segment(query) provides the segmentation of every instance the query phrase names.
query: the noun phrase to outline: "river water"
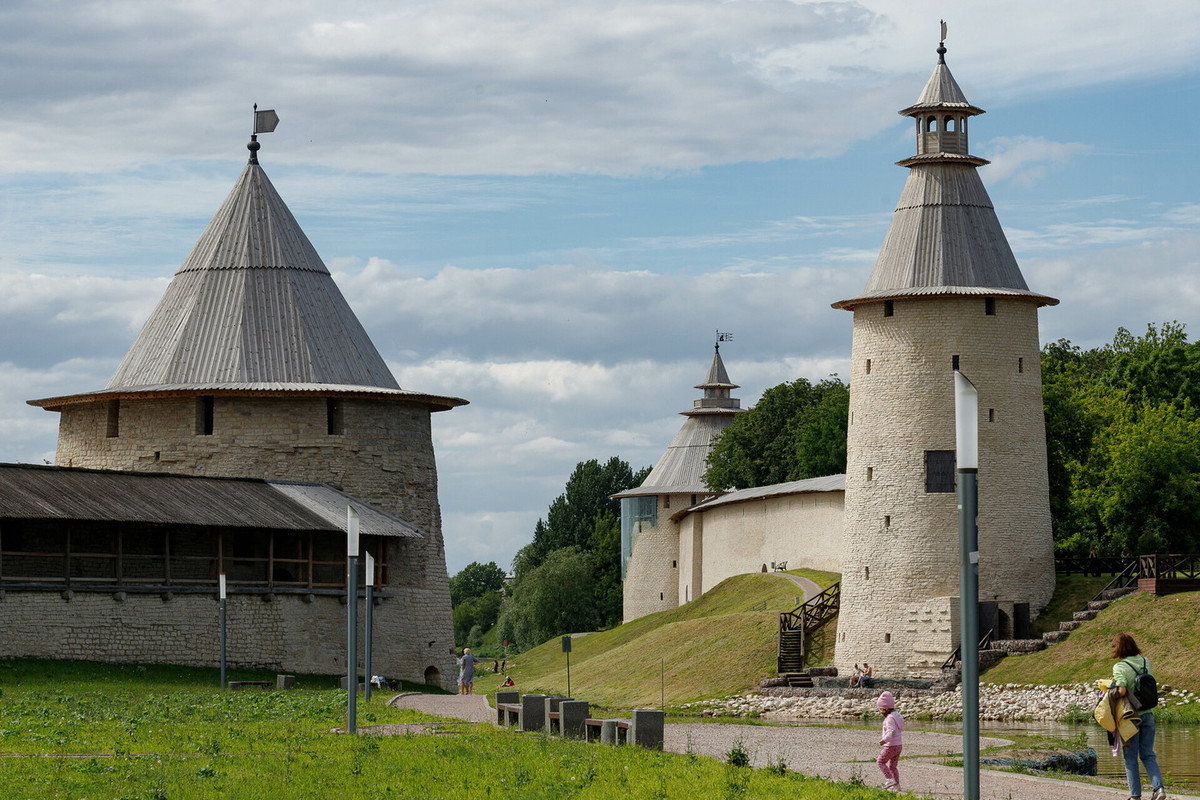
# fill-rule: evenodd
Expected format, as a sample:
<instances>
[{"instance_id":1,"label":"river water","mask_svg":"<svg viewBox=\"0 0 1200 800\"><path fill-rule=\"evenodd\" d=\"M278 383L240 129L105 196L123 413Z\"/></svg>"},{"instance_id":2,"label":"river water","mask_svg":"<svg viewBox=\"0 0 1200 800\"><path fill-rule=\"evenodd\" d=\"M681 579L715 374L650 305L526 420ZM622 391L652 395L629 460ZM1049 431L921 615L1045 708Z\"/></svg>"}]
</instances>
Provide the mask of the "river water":
<instances>
[{"instance_id":1,"label":"river water","mask_svg":"<svg viewBox=\"0 0 1200 800\"><path fill-rule=\"evenodd\" d=\"M986 722L981 724L981 735L1003 737L1007 734L1034 733L1070 739L1084 733L1088 743L1098 754L1098 774L1104 777L1123 779L1125 775L1123 758L1118 756L1114 758L1104 730L1095 724L1078 724L1043 722L1002 723ZM1200 782L1200 727L1189 725L1176 725L1158 724L1156 728L1155 749L1160 768L1165 776L1169 773L1168 786L1183 779L1194 785ZM961 733L961 724L914 720L909 726L914 729Z\"/></svg>"}]
</instances>

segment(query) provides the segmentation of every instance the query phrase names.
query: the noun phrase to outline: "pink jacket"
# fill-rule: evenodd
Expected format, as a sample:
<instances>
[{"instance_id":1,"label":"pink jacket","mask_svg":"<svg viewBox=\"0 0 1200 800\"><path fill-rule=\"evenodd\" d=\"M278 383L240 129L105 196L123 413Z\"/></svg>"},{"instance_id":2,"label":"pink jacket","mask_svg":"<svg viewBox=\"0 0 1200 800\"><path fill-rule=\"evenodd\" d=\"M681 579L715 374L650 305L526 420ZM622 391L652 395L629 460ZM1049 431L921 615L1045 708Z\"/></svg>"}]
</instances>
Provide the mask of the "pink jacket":
<instances>
[{"instance_id":1,"label":"pink jacket","mask_svg":"<svg viewBox=\"0 0 1200 800\"><path fill-rule=\"evenodd\" d=\"M905 722L898 712L893 711L883 719L881 740L882 739L885 746L902 746L901 733L904 727Z\"/></svg>"}]
</instances>

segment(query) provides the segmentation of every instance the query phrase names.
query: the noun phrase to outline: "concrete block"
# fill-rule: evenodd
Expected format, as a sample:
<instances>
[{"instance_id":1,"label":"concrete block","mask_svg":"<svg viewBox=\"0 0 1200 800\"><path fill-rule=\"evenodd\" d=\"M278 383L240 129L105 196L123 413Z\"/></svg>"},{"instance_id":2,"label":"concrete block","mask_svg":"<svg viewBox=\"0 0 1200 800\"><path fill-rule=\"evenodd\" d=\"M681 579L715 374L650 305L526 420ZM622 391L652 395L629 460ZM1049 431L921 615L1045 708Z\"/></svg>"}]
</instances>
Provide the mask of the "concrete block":
<instances>
[{"instance_id":1,"label":"concrete block","mask_svg":"<svg viewBox=\"0 0 1200 800\"><path fill-rule=\"evenodd\" d=\"M619 744L618 729L618 720L612 719L607 719L602 721L601 733L600 740L602 744L607 744L614 745Z\"/></svg>"},{"instance_id":2,"label":"concrete block","mask_svg":"<svg viewBox=\"0 0 1200 800\"><path fill-rule=\"evenodd\" d=\"M662 750L664 741L664 731L665 713L660 710L637 709L633 711L628 737L630 743L653 749Z\"/></svg>"},{"instance_id":3,"label":"concrete block","mask_svg":"<svg viewBox=\"0 0 1200 800\"><path fill-rule=\"evenodd\" d=\"M277 674L276 679L276 690L287 690L294 689L296 684L296 679L294 675Z\"/></svg>"},{"instance_id":4,"label":"concrete block","mask_svg":"<svg viewBox=\"0 0 1200 800\"><path fill-rule=\"evenodd\" d=\"M521 698L520 731L535 731L544 729L545 724L546 694L526 694Z\"/></svg>"},{"instance_id":5,"label":"concrete block","mask_svg":"<svg viewBox=\"0 0 1200 800\"><path fill-rule=\"evenodd\" d=\"M343 690L348 690L348 677L343 675L340 679L340 688ZM357 689L358 693L365 693L365 683L359 683Z\"/></svg>"},{"instance_id":6,"label":"concrete block","mask_svg":"<svg viewBox=\"0 0 1200 800\"><path fill-rule=\"evenodd\" d=\"M497 724L503 727L507 725L507 712L500 707L504 704L514 704L520 702L520 691L497 691L495 698L495 704L497 712Z\"/></svg>"},{"instance_id":7,"label":"concrete block","mask_svg":"<svg viewBox=\"0 0 1200 800\"><path fill-rule=\"evenodd\" d=\"M560 703L565 700L570 700L571 698L564 696L547 696L546 698L543 722L543 726L546 731L550 733L557 733L558 724L552 724L550 714L558 712Z\"/></svg>"},{"instance_id":8,"label":"concrete block","mask_svg":"<svg viewBox=\"0 0 1200 800\"><path fill-rule=\"evenodd\" d=\"M563 700L559 705L560 716L559 721L560 734L564 737L581 738L586 738L585 723L589 715L590 705L587 701L569 700Z\"/></svg>"}]
</instances>

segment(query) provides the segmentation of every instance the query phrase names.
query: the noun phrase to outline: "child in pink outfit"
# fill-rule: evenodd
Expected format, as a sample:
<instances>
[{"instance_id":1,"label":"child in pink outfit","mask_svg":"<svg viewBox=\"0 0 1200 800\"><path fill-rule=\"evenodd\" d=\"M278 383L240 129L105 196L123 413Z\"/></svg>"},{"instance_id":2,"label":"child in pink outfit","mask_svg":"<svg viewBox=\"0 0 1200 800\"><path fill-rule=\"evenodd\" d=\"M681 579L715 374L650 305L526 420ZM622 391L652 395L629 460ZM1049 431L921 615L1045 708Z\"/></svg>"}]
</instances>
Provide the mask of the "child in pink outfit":
<instances>
[{"instance_id":1,"label":"child in pink outfit","mask_svg":"<svg viewBox=\"0 0 1200 800\"><path fill-rule=\"evenodd\" d=\"M902 750L901 732L905 723L901 715L895 711L895 701L890 691L883 691L877 701L877 706L883 714L882 733L880 743L882 750L877 760L877 764L885 778L884 788L899 789L898 759Z\"/></svg>"}]
</instances>

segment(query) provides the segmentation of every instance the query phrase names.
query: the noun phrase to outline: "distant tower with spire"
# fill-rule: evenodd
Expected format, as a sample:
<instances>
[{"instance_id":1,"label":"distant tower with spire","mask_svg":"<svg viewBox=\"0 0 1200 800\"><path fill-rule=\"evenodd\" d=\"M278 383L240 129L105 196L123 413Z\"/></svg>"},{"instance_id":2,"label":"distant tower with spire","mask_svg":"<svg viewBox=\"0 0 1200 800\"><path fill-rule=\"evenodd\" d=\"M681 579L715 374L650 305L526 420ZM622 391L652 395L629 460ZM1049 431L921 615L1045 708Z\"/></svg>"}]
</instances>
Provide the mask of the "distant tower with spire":
<instances>
[{"instance_id":1,"label":"distant tower with spire","mask_svg":"<svg viewBox=\"0 0 1200 800\"><path fill-rule=\"evenodd\" d=\"M689 410L679 412L687 418L665 452L640 487L615 495L621 499L623 604L623 620L628 621L658 611L675 608L699 594L700 559L691 552L691 543L681 541L679 528L671 519L672 515L718 493L708 488L703 479L714 438L744 410L730 392L739 386L731 382L719 351L720 342L729 340L730 335L718 332L711 363L703 382L695 387L704 391ZM690 573L693 568L697 574L694 581Z\"/></svg>"},{"instance_id":2,"label":"distant tower with spire","mask_svg":"<svg viewBox=\"0 0 1200 800\"><path fill-rule=\"evenodd\" d=\"M980 599L994 604L999 636L1012 635L1013 625L1045 606L1055 586L1040 367L1037 309L1058 301L1028 289L976 169L988 162L968 152L969 119L985 112L968 102L945 62L944 27L936 67L916 103L900 112L915 122L916 154L897 163L910 171L882 249L863 293L833 305L854 314L841 593L835 663L842 670L867 660L883 675L932 675L957 643L959 564L955 483L954 370L961 369L979 392L979 483Z\"/></svg>"},{"instance_id":3,"label":"distant tower with spire","mask_svg":"<svg viewBox=\"0 0 1200 800\"><path fill-rule=\"evenodd\" d=\"M430 415L465 404L465 400L402 389L339 290L325 265L259 164L257 134L274 130L275 112L256 110L249 160L233 188L184 261L107 386L97 391L30 402L60 415L56 463L62 466L329 483L418 527L425 536L392 541L376 557L387 577L380 589L388 598L376 618L376 663L405 679L449 684L456 665ZM283 668L324 672L343 670L345 611L323 612L312 593L276 597L269 616L290 653ZM303 563L294 552L274 554L325 588L344 578L345 549ZM233 541L228 557L236 558L244 543ZM269 590L276 576L264 575L260 583Z\"/></svg>"}]
</instances>

